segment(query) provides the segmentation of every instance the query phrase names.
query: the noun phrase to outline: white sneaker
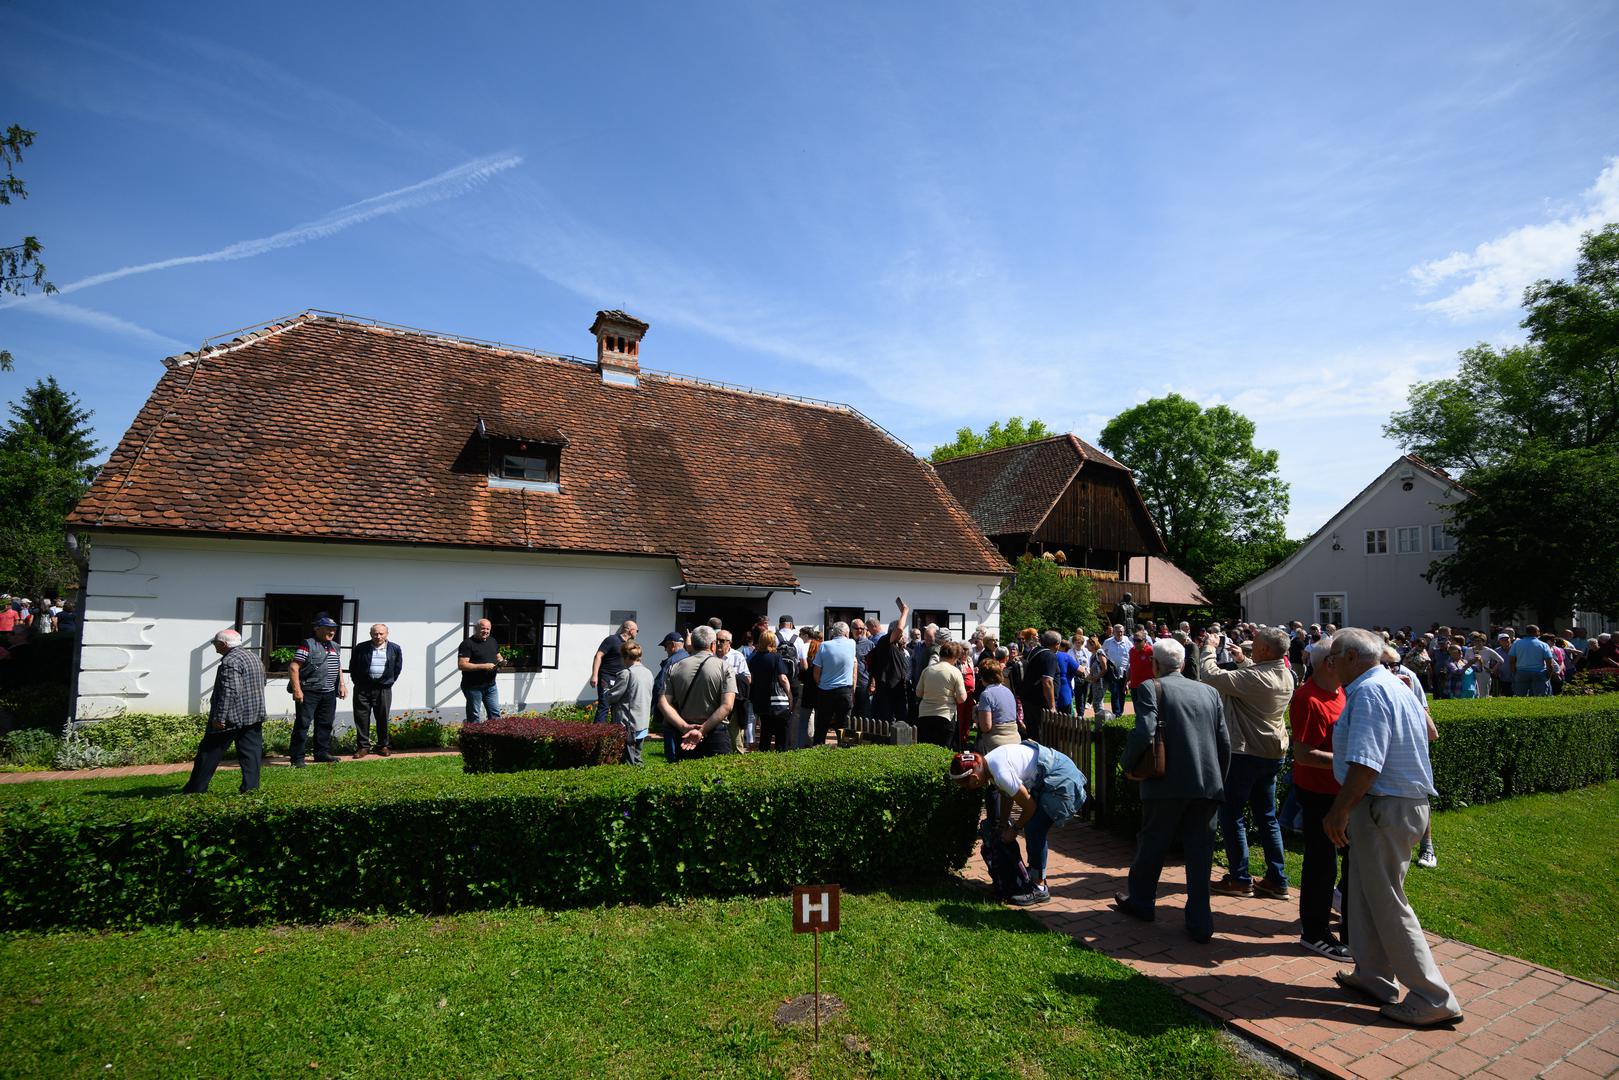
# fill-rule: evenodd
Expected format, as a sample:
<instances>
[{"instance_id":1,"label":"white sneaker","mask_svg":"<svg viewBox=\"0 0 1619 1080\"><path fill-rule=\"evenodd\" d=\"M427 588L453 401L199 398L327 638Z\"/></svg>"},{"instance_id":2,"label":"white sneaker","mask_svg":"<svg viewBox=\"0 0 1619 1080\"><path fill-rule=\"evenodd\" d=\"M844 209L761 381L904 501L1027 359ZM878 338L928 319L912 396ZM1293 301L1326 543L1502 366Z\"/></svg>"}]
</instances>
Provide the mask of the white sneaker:
<instances>
[{"instance_id":1,"label":"white sneaker","mask_svg":"<svg viewBox=\"0 0 1619 1080\"><path fill-rule=\"evenodd\" d=\"M1432 869L1437 867L1437 858L1435 850L1431 847L1420 850L1416 861L1418 866L1425 869Z\"/></svg>"}]
</instances>

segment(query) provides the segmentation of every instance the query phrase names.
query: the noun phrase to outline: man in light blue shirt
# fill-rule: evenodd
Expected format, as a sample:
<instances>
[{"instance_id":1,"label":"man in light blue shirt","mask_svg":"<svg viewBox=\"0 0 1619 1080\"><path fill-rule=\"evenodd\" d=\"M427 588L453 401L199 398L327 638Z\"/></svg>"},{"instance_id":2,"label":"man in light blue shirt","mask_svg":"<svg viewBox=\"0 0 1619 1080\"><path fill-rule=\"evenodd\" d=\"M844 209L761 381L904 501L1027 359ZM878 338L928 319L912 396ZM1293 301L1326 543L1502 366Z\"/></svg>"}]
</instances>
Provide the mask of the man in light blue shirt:
<instances>
[{"instance_id":1,"label":"man in light blue shirt","mask_svg":"<svg viewBox=\"0 0 1619 1080\"><path fill-rule=\"evenodd\" d=\"M1112 635L1102 643L1102 651L1109 664L1107 675L1111 707L1114 716L1123 715L1126 686L1129 673L1129 656L1131 642L1122 623L1112 626Z\"/></svg>"},{"instance_id":2,"label":"man in light blue shirt","mask_svg":"<svg viewBox=\"0 0 1619 1080\"><path fill-rule=\"evenodd\" d=\"M1507 664L1510 670L1513 687L1513 696L1549 696L1551 692L1550 674L1555 661L1553 649L1540 639L1540 627L1531 624L1525 627L1524 635L1515 641L1508 651Z\"/></svg>"},{"instance_id":3,"label":"man in light blue shirt","mask_svg":"<svg viewBox=\"0 0 1619 1080\"><path fill-rule=\"evenodd\" d=\"M1436 793L1427 745L1428 717L1412 692L1381 664L1384 646L1381 636L1354 627L1337 632L1325 661L1345 688L1346 704L1332 731L1333 771L1342 787L1323 823L1324 832L1339 847L1352 847L1345 910L1357 913L1350 945L1356 965L1353 971L1335 973L1338 984L1381 1003L1383 1016L1412 1026L1427 1027L1457 1022L1462 1016L1460 1005L1435 963L1418 920L1402 889L1413 851L1429 827L1429 798ZM1401 1001L1400 984L1409 992Z\"/></svg>"},{"instance_id":4,"label":"man in light blue shirt","mask_svg":"<svg viewBox=\"0 0 1619 1080\"><path fill-rule=\"evenodd\" d=\"M849 623L840 621L834 624L815 655L814 666L816 671L818 691L815 714L817 740L824 743L828 734L847 725L853 708L853 696L857 662L856 644L849 636Z\"/></svg>"}]
</instances>

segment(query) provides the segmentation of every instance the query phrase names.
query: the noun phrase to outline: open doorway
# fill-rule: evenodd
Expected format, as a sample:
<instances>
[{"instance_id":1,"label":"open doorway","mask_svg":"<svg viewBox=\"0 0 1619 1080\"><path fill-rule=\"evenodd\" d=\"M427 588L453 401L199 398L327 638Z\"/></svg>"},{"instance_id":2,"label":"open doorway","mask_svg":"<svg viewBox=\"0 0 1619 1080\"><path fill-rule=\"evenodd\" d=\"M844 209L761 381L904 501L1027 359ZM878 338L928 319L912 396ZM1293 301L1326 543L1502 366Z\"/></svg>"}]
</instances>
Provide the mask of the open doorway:
<instances>
[{"instance_id":1,"label":"open doorway","mask_svg":"<svg viewBox=\"0 0 1619 1080\"><path fill-rule=\"evenodd\" d=\"M700 596L696 597L680 597L676 609L690 606L692 610L676 610L676 630L683 633L693 627L717 617L721 620L724 628L732 633L734 642L739 646L745 642L746 634L757 620L766 614L767 596L723 597Z\"/></svg>"}]
</instances>

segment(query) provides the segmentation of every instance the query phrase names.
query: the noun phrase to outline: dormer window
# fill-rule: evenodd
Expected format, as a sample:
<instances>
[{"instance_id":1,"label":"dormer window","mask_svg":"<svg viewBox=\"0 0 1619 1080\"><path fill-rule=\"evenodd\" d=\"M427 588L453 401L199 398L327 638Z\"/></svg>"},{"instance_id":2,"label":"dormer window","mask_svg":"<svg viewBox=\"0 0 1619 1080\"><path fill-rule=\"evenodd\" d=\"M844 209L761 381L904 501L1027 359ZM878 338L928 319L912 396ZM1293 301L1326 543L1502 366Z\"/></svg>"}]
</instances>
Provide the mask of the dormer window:
<instances>
[{"instance_id":1,"label":"dormer window","mask_svg":"<svg viewBox=\"0 0 1619 1080\"><path fill-rule=\"evenodd\" d=\"M490 485L501 487L519 487L543 491L560 492L560 447L556 445L505 439L490 439Z\"/></svg>"}]
</instances>

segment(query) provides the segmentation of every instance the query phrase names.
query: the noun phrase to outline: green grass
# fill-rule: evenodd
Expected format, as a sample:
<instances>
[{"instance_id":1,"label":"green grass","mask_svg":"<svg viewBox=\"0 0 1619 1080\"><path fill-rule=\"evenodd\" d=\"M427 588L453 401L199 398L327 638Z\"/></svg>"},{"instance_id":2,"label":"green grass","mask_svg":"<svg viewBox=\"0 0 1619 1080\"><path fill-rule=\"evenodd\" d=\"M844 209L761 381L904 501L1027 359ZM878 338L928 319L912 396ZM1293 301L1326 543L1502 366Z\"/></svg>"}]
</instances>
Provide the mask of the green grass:
<instances>
[{"instance_id":1,"label":"green grass","mask_svg":"<svg viewBox=\"0 0 1619 1080\"><path fill-rule=\"evenodd\" d=\"M1407 895L1426 930L1619 988L1619 847L1613 840L1614 823L1619 820L1619 781L1565 792L1524 796L1433 815L1433 833L1440 866L1430 871L1412 866L1406 882ZM1300 880L1302 861L1296 838L1288 837L1287 872L1295 888ZM1255 842L1249 855L1256 873L1262 861Z\"/></svg>"},{"instance_id":2,"label":"green grass","mask_svg":"<svg viewBox=\"0 0 1619 1080\"><path fill-rule=\"evenodd\" d=\"M811 938L790 934L786 899L549 912L524 909L433 919L418 918L306 928L17 935L0 938L0 1076L245 1076L430 1077L479 1076L834 1077L1224 1077L1263 1075L1162 987L1012 911L949 884L908 894L846 895L840 932L822 938L823 990L846 1000L848 1012L828 1022L818 1047L807 1030L778 1030L771 1017L783 1000L811 989Z\"/></svg>"}]
</instances>

